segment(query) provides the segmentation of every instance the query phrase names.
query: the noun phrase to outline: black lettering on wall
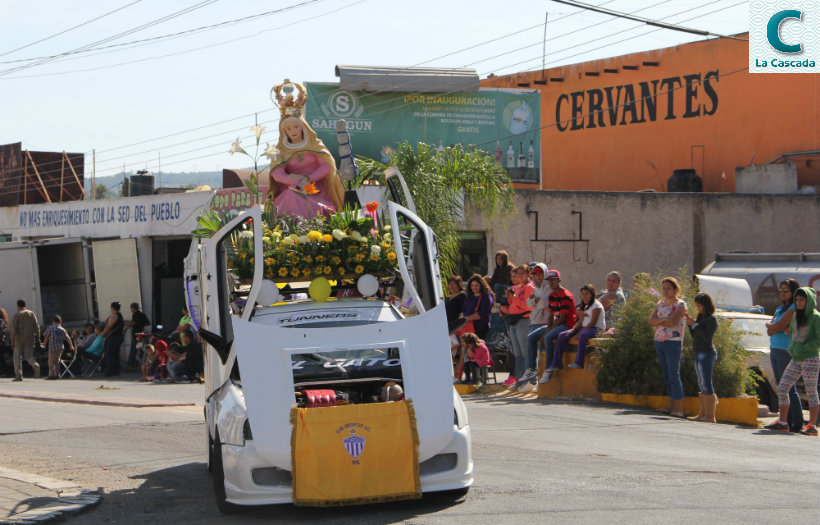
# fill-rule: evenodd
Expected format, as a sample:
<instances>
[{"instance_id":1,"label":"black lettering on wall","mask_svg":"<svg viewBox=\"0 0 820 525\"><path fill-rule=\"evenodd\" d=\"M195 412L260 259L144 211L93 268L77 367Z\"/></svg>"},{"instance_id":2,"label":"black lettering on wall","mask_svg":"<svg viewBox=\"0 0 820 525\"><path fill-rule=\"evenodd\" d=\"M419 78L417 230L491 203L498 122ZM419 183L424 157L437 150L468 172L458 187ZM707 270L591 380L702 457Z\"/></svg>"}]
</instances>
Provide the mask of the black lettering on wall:
<instances>
[{"instance_id":1,"label":"black lettering on wall","mask_svg":"<svg viewBox=\"0 0 820 525\"><path fill-rule=\"evenodd\" d=\"M662 80L661 85L667 97L667 113L665 120L677 119L674 112L674 101L675 83L679 86L681 85L681 81L680 77L670 77Z\"/></svg>"},{"instance_id":2,"label":"black lettering on wall","mask_svg":"<svg viewBox=\"0 0 820 525\"><path fill-rule=\"evenodd\" d=\"M587 128L596 128L595 120L597 119L599 127L605 127L602 105L603 101L603 92L598 89L587 90L587 94L589 101L589 116Z\"/></svg>"},{"instance_id":3,"label":"black lettering on wall","mask_svg":"<svg viewBox=\"0 0 820 525\"><path fill-rule=\"evenodd\" d=\"M571 93L572 121L571 130L583 129L584 125L584 117L583 110L584 92L581 91Z\"/></svg>"},{"instance_id":4,"label":"black lettering on wall","mask_svg":"<svg viewBox=\"0 0 820 525\"><path fill-rule=\"evenodd\" d=\"M701 114L700 108L700 104L697 104L697 110L694 109L696 102L698 89L697 88L702 76L698 73L697 74L684 75L685 87L685 111L682 118L690 118L698 116Z\"/></svg>"},{"instance_id":5,"label":"black lettering on wall","mask_svg":"<svg viewBox=\"0 0 820 525\"><path fill-rule=\"evenodd\" d=\"M607 102L608 106L607 109L609 116L610 126L617 126L617 118L618 108L620 104L621 91L624 86L617 86L616 97L613 101L612 92L615 88L610 86L605 88Z\"/></svg>"},{"instance_id":6,"label":"black lettering on wall","mask_svg":"<svg viewBox=\"0 0 820 525\"><path fill-rule=\"evenodd\" d=\"M562 102L568 101L568 94L561 94L558 99L556 105L555 116L556 126L559 132L563 132L567 129L567 125L563 123L561 116L561 106Z\"/></svg>"},{"instance_id":7,"label":"black lettering on wall","mask_svg":"<svg viewBox=\"0 0 820 525\"><path fill-rule=\"evenodd\" d=\"M652 86L652 90L650 94L649 83L647 82L639 82L641 101L641 118L640 122L645 122L647 118L652 122L656 122L657 112L657 90L658 80L654 80L651 82Z\"/></svg>"},{"instance_id":8,"label":"black lettering on wall","mask_svg":"<svg viewBox=\"0 0 820 525\"><path fill-rule=\"evenodd\" d=\"M707 109L704 103L703 112L704 115L712 115L716 112L718 105L718 97L711 80L718 82L719 80L719 71L708 71L704 77L704 82L703 87L705 92L712 104L712 108Z\"/></svg>"},{"instance_id":9,"label":"black lettering on wall","mask_svg":"<svg viewBox=\"0 0 820 525\"><path fill-rule=\"evenodd\" d=\"M624 86L624 98L623 111L620 125L625 125L628 112L631 116L630 123L635 123L639 121L638 119L634 88L631 84L629 84Z\"/></svg>"}]
</instances>

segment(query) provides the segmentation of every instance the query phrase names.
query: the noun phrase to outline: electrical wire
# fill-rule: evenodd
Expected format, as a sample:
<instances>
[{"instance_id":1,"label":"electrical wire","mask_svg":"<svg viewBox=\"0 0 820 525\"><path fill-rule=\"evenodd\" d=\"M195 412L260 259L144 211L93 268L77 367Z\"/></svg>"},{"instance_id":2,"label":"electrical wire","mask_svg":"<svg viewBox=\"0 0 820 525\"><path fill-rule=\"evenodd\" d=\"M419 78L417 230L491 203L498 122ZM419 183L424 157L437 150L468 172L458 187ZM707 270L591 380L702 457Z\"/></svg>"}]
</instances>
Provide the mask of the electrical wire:
<instances>
[{"instance_id":1,"label":"electrical wire","mask_svg":"<svg viewBox=\"0 0 820 525\"><path fill-rule=\"evenodd\" d=\"M133 5L141 2L143 0L136 0L131 2L112 11L111 11L59 32L40 39L30 43L0 54L0 57L5 56L51 39L69 32L111 15ZM35 59L23 59L24 61L33 60ZM9 62L4 62L0 61L0 63L11 63Z\"/></svg>"}]
</instances>

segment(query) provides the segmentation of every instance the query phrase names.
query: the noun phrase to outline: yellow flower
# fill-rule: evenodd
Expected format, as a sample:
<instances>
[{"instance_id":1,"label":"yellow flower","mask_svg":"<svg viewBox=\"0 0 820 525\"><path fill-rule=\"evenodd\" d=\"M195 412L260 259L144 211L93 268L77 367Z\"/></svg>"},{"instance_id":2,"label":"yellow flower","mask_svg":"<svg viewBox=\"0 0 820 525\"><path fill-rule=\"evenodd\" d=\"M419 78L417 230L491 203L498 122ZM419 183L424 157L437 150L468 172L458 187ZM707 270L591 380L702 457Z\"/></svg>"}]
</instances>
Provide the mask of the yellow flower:
<instances>
[{"instance_id":1,"label":"yellow flower","mask_svg":"<svg viewBox=\"0 0 820 525\"><path fill-rule=\"evenodd\" d=\"M321 255L317 255L315 258L315 260L317 263L321 263L325 261L325 256Z\"/></svg>"},{"instance_id":2,"label":"yellow flower","mask_svg":"<svg viewBox=\"0 0 820 525\"><path fill-rule=\"evenodd\" d=\"M324 234L322 238L323 241L329 243L333 241L333 239L332 235L328 234Z\"/></svg>"},{"instance_id":3,"label":"yellow flower","mask_svg":"<svg viewBox=\"0 0 820 525\"><path fill-rule=\"evenodd\" d=\"M242 260L246 259L247 255L248 254L242 253L239 256L239 258Z\"/></svg>"},{"instance_id":4,"label":"yellow flower","mask_svg":"<svg viewBox=\"0 0 820 525\"><path fill-rule=\"evenodd\" d=\"M287 276L288 272L288 269L285 267L280 267L278 271L279 276L283 277Z\"/></svg>"},{"instance_id":5,"label":"yellow flower","mask_svg":"<svg viewBox=\"0 0 820 525\"><path fill-rule=\"evenodd\" d=\"M316 242L322 239L323 237L322 233L317 231L312 231L308 232L307 237L310 241Z\"/></svg>"},{"instance_id":6,"label":"yellow flower","mask_svg":"<svg viewBox=\"0 0 820 525\"><path fill-rule=\"evenodd\" d=\"M355 256L355 262L361 262L364 258L364 254L358 253Z\"/></svg>"},{"instance_id":7,"label":"yellow flower","mask_svg":"<svg viewBox=\"0 0 820 525\"><path fill-rule=\"evenodd\" d=\"M331 266L328 265L323 268L323 273L327 275L332 273L332 269Z\"/></svg>"},{"instance_id":8,"label":"yellow flower","mask_svg":"<svg viewBox=\"0 0 820 525\"><path fill-rule=\"evenodd\" d=\"M390 248L392 246L389 243L385 242L383 242L382 245L382 247L386 250Z\"/></svg>"},{"instance_id":9,"label":"yellow flower","mask_svg":"<svg viewBox=\"0 0 820 525\"><path fill-rule=\"evenodd\" d=\"M268 269L265 273L265 277L268 279L272 278L274 274L273 275L273 270L272 268L268 268Z\"/></svg>"},{"instance_id":10,"label":"yellow flower","mask_svg":"<svg viewBox=\"0 0 820 525\"><path fill-rule=\"evenodd\" d=\"M339 266L337 270L338 274L340 275L344 275L345 273L345 268L341 266Z\"/></svg>"},{"instance_id":11,"label":"yellow flower","mask_svg":"<svg viewBox=\"0 0 820 525\"><path fill-rule=\"evenodd\" d=\"M364 272L364 267L361 265L357 265L354 270L356 274L360 274Z\"/></svg>"},{"instance_id":12,"label":"yellow flower","mask_svg":"<svg viewBox=\"0 0 820 525\"><path fill-rule=\"evenodd\" d=\"M304 262L308 264L312 262L313 259L312 258L310 255L305 255L304 258Z\"/></svg>"},{"instance_id":13,"label":"yellow flower","mask_svg":"<svg viewBox=\"0 0 820 525\"><path fill-rule=\"evenodd\" d=\"M393 252L388 252L387 257L391 262L396 260L397 255Z\"/></svg>"},{"instance_id":14,"label":"yellow flower","mask_svg":"<svg viewBox=\"0 0 820 525\"><path fill-rule=\"evenodd\" d=\"M294 278L299 276L300 274L300 272L298 268L293 268L291 271L291 276L294 277Z\"/></svg>"},{"instance_id":15,"label":"yellow flower","mask_svg":"<svg viewBox=\"0 0 820 525\"><path fill-rule=\"evenodd\" d=\"M306 277L310 277L311 273L311 272L310 268L305 268L302 272L303 276Z\"/></svg>"},{"instance_id":16,"label":"yellow flower","mask_svg":"<svg viewBox=\"0 0 820 525\"><path fill-rule=\"evenodd\" d=\"M374 253L370 255L369 259L372 261L378 261L379 259L379 255Z\"/></svg>"},{"instance_id":17,"label":"yellow flower","mask_svg":"<svg viewBox=\"0 0 820 525\"><path fill-rule=\"evenodd\" d=\"M251 263L249 264L254 264L254 259L252 256L249 261Z\"/></svg>"},{"instance_id":18,"label":"yellow flower","mask_svg":"<svg viewBox=\"0 0 820 525\"><path fill-rule=\"evenodd\" d=\"M265 264L269 266L273 266L275 263L275 259L271 257L269 257L265 259Z\"/></svg>"},{"instance_id":19,"label":"yellow flower","mask_svg":"<svg viewBox=\"0 0 820 525\"><path fill-rule=\"evenodd\" d=\"M341 258L337 256L335 256L331 259L331 263L334 265L340 265L341 263Z\"/></svg>"},{"instance_id":20,"label":"yellow flower","mask_svg":"<svg viewBox=\"0 0 820 525\"><path fill-rule=\"evenodd\" d=\"M323 268L322 266L318 266L313 269L314 274L318 276L323 274Z\"/></svg>"}]
</instances>

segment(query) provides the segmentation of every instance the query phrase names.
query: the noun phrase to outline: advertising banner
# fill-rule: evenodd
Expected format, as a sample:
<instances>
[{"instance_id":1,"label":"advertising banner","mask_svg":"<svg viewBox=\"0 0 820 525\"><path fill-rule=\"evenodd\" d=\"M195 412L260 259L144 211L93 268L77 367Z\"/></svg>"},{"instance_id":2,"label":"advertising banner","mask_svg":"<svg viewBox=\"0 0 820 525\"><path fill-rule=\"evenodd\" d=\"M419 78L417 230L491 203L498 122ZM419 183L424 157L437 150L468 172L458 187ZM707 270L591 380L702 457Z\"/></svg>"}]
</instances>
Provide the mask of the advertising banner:
<instances>
[{"instance_id":1,"label":"advertising banner","mask_svg":"<svg viewBox=\"0 0 820 525\"><path fill-rule=\"evenodd\" d=\"M387 163L397 144L407 141L413 145L421 141L440 149L458 144L466 148L473 146L494 157L498 163L506 168L514 182L538 184L540 180L540 94L532 91L494 90L460 93L417 93L409 92L373 93L340 89L336 84L307 83L308 99L306 109L307 121L332 153L336 154L336 123L340 118L347 121L354 153Z\"/></svg>"}]
</instances>

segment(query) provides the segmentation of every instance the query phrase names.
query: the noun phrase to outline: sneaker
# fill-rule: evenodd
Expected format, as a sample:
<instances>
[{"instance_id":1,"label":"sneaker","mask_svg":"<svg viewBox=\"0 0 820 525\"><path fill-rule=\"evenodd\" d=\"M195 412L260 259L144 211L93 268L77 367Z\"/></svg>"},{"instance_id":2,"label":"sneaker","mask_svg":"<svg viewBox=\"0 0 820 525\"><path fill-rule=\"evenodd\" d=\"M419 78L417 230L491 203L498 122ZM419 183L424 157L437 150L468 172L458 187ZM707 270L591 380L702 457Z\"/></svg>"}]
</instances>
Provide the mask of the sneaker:
<instances>
[{"instance_id":1,"label":"sneaker","mask_svg":"<svg viewBox=\"0 0 820 525\"><path fill-rule=\"evenodd\" d=\"M571 363L567 366L570 368L577 369L581 369L584 367L581 365L579 365L575 363Z\"/></svg>"},{"instance_id":2,"label":"sneaker","mask_svg":"<svg viewBox=\"0 0 820 525\"><path fill-rule=\"evenodd\" d=\"M550 372L550 373L556 370L558 370L558 368L553 366L551 366L547 368L546 367L545 372Z\"/></svg>"},{"instance_id":3,"label":"sneaker","mask_svg":"<svg viewBox=\"0 0 820 525\"><path fill-rule=\"evenodd\" d=\"M537 386L533 383L528 382L517 390L519 391L517 392L524 394L528 394L534 391L536 387Z\"/></svg>"},{"instance_id":4,"label":"sneaker","mask_svg":"<svg viewBox=\"0 0 820 525\"><path fill-rule=\"evenodd\" d=\"M504 386L511 386L516 383L517 379L517 378L513 376L509 376L504 382Z\"/></svg>"},{"instance_id":5,"label":"sneaker","mask_svg":"<svg viewBox=\"0 0 820 525\"><path fill-rule=\"evenodd\" d=\"M537 372L536 370L531 368L527 368L525 372L519 380L520 381L527 381L532 378L537 376Z\"/></svg>"},{"instance_id":6,"label":"sneaker","mask_svg":"<svg viewBox=\"0 0 820 525\"><path fill-rule=\"evenodd\" d=\"M23 380L21 377L16 377L11 381L15 382L19 382Z\"/></svg>"},{"instance_id":7,"label":"sneaker","mask_svg":"<svg viewBox=\"0 0 820 525\"><path fill-rule=\"evenodd\" d=\"M540 380L540 384L545 384L549 382L551 378L552 373L549 371L545 371L542 376Z\"/></svg>"},{"instance_id":8,"label":"sneaker","mask_svg":"<svg viewBox=\"0 0 820 525\"><path fill-rule=\"evenodd\" d=\"M818 432L817 427L813 424L809 423L802 428L800 432L801 433L805 435L814 436L818 436Z\"/></svg>"},{"instance_id":9,"label":"sneaker","mask_svg":"<svg viewBox=\"0 0 820 525\"><path fill-rule=\"evenodd\" d=\"M770 430L774 430L779 431L786 432L790 431L788 425L783 423L778 420L774 422L764 426L764 429Z\"/></svg>"}]
</instances>

